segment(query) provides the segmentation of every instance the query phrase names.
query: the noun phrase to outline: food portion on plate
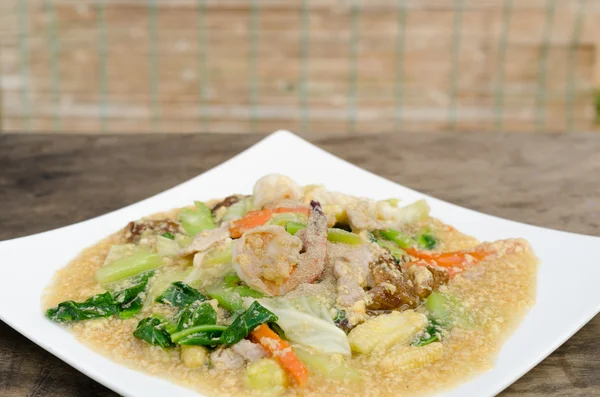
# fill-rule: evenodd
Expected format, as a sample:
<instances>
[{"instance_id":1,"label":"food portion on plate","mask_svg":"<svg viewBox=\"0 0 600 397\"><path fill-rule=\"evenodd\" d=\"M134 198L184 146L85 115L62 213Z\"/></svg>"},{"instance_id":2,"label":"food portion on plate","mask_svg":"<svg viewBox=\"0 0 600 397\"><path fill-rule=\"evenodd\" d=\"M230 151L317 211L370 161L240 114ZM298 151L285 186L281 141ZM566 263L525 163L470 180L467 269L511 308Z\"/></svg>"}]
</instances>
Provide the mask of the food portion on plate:
<instances>
[{"instance_id":1,"label":"food portion on plate","mask_svg":"<svg viewBox=\"0 0 600 397\"><path fill-rule=\"evenodd\" d=\"M374 200L337 193L318 185L301 186L283 175L267 175L256 182L251 195L235 195L138 219L84 251L57 274L42 299L46 317L69 328L80 341L119 362L184 385L208 395L306 395L389 396L427 394L447 388L490 368L502 343L534 302L538 261L526 240L512 239L481 243L432 217L425 200L404 204L399 199Z\"/></svg>"}]
</instances>

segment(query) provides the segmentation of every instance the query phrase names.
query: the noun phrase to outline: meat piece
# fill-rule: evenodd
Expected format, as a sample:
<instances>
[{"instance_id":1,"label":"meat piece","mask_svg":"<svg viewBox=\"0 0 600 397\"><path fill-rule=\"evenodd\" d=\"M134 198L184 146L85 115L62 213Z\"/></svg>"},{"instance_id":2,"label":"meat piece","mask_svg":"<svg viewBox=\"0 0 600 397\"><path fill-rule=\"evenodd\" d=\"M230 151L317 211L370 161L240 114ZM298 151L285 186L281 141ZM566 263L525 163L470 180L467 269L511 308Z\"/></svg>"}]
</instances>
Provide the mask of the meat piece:
<instances>
[{"instance_id":1,"label":"meat piece","mask_svg":"<svg viewBox=\"0 0 600 397\"><path fill-rule=\"evenodd\" d=\"M247 362L252 362L267 356L267 352L261 345L257 344L245 339L244 339L230 347L236 353L243 357Z\"/></svg>"},{"instance_id":2,"label":"meat piece","mask_svg":"<svg viewBox=\"0 0 600 397\"><path fill-rule=\"evenodd\" d=\"M229 348L220 348L210 353L210 361L213 367L219 370L234 369L241 368L244 364L244 358L233 350Z\"/></svg>"},{"instance_id":3,"label":"meat piece","mask_svg":"<svg viewBox=\"0 0 600 397\"><path fill-rule=\"evenodd\" d=\"M160 220L140 220L133 222L129 222L127 226L124 229L124 237L128 243L138 242L142 234L147 231L151 231L160 234L169 232L174 234L180 232L179 224L169 219L164 219Z\"/></svg>"},{"instance_id":4,"label":"meat piece","mask_svg":"<svg viewBox=\"0 0 600 397\"><path fill-rule=\"evenodd\" d=\"M370 230L386 229L385 223L379 220L377 216L377 203L373 201L360 200L347 207L346 211L348 218L349 224L353 231Z\"/></svg>"},{"instance_id":5,"label":"meat piece","mask_svg":"<svg viewBox=\"0 0 600 397\"><path fill-rule=\"evenodd\" d=\"M233 195L227 197L215 205L211 210L213 215L214 216L219 209L223 207L229 207L242 199L247 196L239 195Z\"/></svg>"},{"instance_id":6,"label":"meat piece","mask_svg":"<svg viewBox=\"0 0 600 397\"><path fill-rule=\"evenodd\" d=\"M364 319L365 313L365 301L367 297L363 288L369 283L369 265L373 260L373 254L367 245L359 248L347 251L341 256L334 259L334 274L337 279L337 304L345 309L350 326L356 324Z\"/></svg>"},{"instance_id":7,"label":"meat piece","mask_svg":"<svg viewBox=\"0 0 600 397\"><path fill-rule=\"evenodd\" d=\"M415 293L422 299L425 299L433 290L432 286L433 282L433 276L431 271L427 267L423 266L411 266L406 269L406 274L410 276L412 279Z\"/></svg>"},{"instance_id":8,"label":"meat piece","mask_svg":"<svg viewBox=\"0 0 600 397\"><path fill-rule=\"evenodd\" d=\"M229 231L227 227L223 227L219 228L213 229L203 231L197 234L192 241L189 246L183 249L180 253L181 256L186 256L198 252L203 252L215 246L219 243L225 241L229 238Z\"/></svg>"},{"instance_id":9,"label":"meat piece","mask_svg":"<svg viewBox=\"0 0 600 397\"><path fill-rule=\"evenodd\" d=\"M375 287L368 291L368 296L369 300L367 308L373 310L397 309L402 307L411 308L415 308L419 303L419 298L414 289L414 285L410 279L397 265L393 257L387 253L383 253L379 258L371 267Z\"/></svg>"}]
</instances>

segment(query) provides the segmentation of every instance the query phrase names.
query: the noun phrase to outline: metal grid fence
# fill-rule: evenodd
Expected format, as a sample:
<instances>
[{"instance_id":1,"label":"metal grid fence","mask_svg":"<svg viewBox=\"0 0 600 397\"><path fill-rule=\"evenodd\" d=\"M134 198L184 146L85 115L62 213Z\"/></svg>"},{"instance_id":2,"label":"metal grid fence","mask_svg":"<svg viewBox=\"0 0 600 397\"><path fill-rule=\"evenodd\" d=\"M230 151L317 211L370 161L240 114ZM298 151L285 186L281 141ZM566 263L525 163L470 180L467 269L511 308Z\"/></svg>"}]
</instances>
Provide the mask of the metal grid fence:
<instances>
[{"instance_id":1,"label":"metal grid fence","mask_svg":"<svg viewBox=\"0 0 600 397\"><path fill-rule=\"evenodd\" d=\"M371 133L401 131L571 131L595 129L600 102L595 91L600 81L600 0L373 0L369 1L309 0L4 0L0 5L0 125L3 132L267 132L281 127L301 132Z\"/></svg>"}]
</instances>

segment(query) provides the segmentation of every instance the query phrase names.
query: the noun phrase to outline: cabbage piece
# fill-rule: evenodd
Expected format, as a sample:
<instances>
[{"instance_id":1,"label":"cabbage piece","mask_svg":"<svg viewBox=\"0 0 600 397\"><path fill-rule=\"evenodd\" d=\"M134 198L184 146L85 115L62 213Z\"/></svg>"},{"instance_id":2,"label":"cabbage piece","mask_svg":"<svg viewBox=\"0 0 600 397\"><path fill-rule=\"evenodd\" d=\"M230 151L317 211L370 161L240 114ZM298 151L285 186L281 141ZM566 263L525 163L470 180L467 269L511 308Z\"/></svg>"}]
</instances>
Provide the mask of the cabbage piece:
<instances>
[{"instance_id":1,"label":"cabbage piece","mask_svg":"<svg viewBox=\"0 0 600 397\"><path fill-rule=\"evenodd\" d=\"M171 257L177 256L181 250L179 244L175 241L171 239L161 236L156 236L156 249L158 254L162 256L166 256Z\"/></svg>"},{"instance_id":2,"label":"cabbage piece","mask_svg":"<svg viewBox=\"0 0 600 397\"><path fill-rule=\"evenodd\" d=\"M222 222L232 221L243 217L249 211L253 209L253 197L247 197L230 206L227 210L225 214L223 215Z\"/></svg>"},{"instance_id":3,"label":"cabbage piece","mask_svg":"<svg viewBox=\"0 0 600 397\"><path fill-rule=\"evenodd\" d=\"M412 223L427 219L429 217L430 207L424 199L422 199L400 208L391 206L386 209L379 208L379 211L385 214L383 219L387 218L395 224L398 225L403 225Z\"/></svg>"},{"instance_id":4,"label":"cabbage piece","mask_svg":"<svg viewBox=\"0 0 600 397\"><path fill-rule=\"evenodd\" d=\"M350 346L346 334L336 326L328 311L323 304L315 299L303 297L292 300L281 298L265 298L258 300L262 305L276 315L279 319L276 323L280 326L289 340L296 343L310 347L321 353L351 355Z\"/></svg>"}]
</instances>

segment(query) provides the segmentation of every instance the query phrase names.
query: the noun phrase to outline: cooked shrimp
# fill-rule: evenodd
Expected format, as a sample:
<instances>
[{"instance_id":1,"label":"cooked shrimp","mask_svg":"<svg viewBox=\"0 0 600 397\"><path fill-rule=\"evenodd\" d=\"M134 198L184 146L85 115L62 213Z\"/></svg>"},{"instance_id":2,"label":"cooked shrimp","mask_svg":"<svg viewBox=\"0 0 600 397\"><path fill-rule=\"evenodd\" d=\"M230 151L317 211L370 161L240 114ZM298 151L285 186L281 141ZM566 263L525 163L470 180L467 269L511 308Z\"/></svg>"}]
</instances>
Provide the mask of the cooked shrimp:
<instances>
[{"instance_id":1,"label":"cooked shrimp","mask_svg":"<svg viewBox=\"0 0 600 397\"><path fill-rule=\"evenodd\" d=\"M283 295L295 289L302 283L310 283L316 280L324 270L327 242L327 221L318 202L311 202L311 208L306 229L302 234L303 240L286 232L283 227L274 225L258 227L245 232L241 238L234 244L233 255L234 267L239 277L251 287L268 295Z\"/></svg>"},{"instance_id":2,"label":"cooked shrimp","mask_svg":"<svg viewBox=\"0 0 600 397\"><path fill-rule=\"evenodd\" d=\"M289 177L277 174L270 174L259 179L255 184L253 188L254 208L260 209L268 205L272 206L284 200L297 203L301 201L303 193L303 189Z\"/></svg>"}]
</instances>

